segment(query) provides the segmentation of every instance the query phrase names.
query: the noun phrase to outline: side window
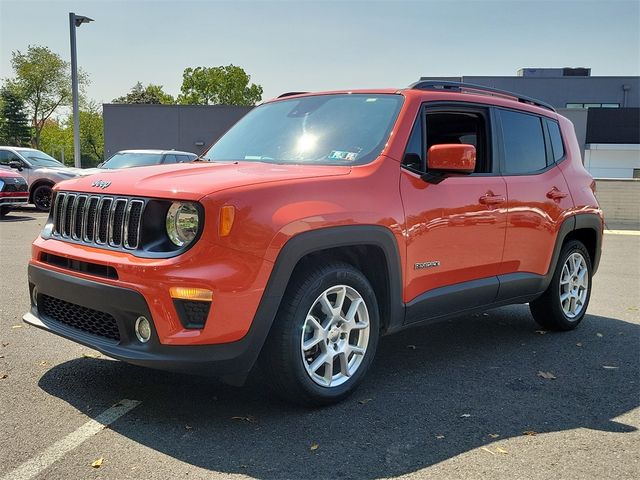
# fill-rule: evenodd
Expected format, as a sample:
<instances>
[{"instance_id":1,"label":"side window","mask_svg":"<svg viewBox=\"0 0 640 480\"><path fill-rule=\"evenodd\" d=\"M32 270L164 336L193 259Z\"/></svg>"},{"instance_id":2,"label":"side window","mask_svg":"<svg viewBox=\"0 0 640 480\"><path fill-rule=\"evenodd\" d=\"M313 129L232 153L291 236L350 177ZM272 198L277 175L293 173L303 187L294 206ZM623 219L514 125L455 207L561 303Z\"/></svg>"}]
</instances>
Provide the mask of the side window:
<instances>
[{"instance_id":1,"label":"side window","mask_svg":"<svg viewBox=\"0 0 640 480\"><path fill-rule=\"evenodd\" d=\"M14 153L7 150L0 150L0 165L3 165L8 166L11 161L18 161L21 163L23 163L21 159L16 155Z\"/></svg>"},{"instance_id":2,"label":"side window","mask_svg":"<svg viewBox=\"0 0 640 480\"><path fill-rule=\"evenodd\" d=\"M558 161L564 157L565 153L562 139L559 125L557 122L550 120L546 120L552 147L554 160Z\"/></svg>"},{"instance_id":3,"label":"side window","mask_svg":"<svg viewBox=\"0 0 640 480\"><path fill-rule=\"evenodd\" d=\"M166 164L177 163L177 159L176 155L170 154L169 155L165 155L164 160L162 163Z\"/></svg>"},{"instance_id":4,"label":"side window","mask_svg":"<svg viewBox=\"0 0 640 480\"><path fill-rule=\"evenodd\" d=\"M491 163L489 159L487 127L485 117L482 113L474 111L427 111L426 118L426 131L427 151L432 145L445 144L470 144L476 148L476 168L474 173L486 173L491 171Z\"/></svg>"},{"instance_id":5,"label":"side window","mask_svg":"<svg viewBox=\"0 0 640 480\"><path fill-rule=\"evenodd\" d=\"M532 173L546 168L546 153L541 119L534 115L505 110L499 110L501 120L504 148L504 174L515 174Z\"/></svg>"},{"instance_id":6,"label":"side window","mask_svg":"<svg viewBox=\"0 0 640 480\"><path fill-rule=\"evenodd\" d=\"M177 155L178 162L184 163L182 162L188 162L192 161L195 157L188 155Z\"/></svg>"},{"instance_id":7,"label":"side window","mask_svg":"<svg viewBox=\"0 0 640 480\"><path fill-rule=\"evenodd\" d=\"M422 128L422 114L421 112L414 125L408 142L403 160L403 165L410 169L418 172L422 172L425 170L423 160L425 150L423 149Z\"/></svg>"}]
</instances>

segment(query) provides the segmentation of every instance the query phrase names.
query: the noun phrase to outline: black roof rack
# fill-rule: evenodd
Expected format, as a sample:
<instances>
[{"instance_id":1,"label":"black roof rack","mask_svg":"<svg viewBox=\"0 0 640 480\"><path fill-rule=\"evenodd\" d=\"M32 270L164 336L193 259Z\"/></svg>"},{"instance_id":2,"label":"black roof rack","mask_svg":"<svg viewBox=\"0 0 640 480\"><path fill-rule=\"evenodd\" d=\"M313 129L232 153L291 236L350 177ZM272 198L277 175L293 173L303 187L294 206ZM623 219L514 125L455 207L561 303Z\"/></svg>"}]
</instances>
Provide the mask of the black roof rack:
<instances>
[{"instance_id":1,"label":"black roof rack","mask_svg":"<svg viewBox=\"0 0 640 480\"><path fill-rule=\"evenodd\" d=\"M552 105L532 98L520 95L516 93L475 84L459 82L435 80L419 80L408 87L412 89L427 90L440 90L455 91L459 92L466 91L470 93L474 93L503 96L525 103L548 109L554 112L556 111Z\"/></svg>"},{"instance_id":2,"label":"black roof rack","mask_svg":"<svg viewBox=\"0 0 640 480\"><path fill-rule=\"evenodd\" d=\"M293 92L286 92L278 96L277 98L283 98L285 97L297 95L309 93L310 92L305 92L299 91L301 92L295 91L291 91Z\"/></svg>"}]
</instances>

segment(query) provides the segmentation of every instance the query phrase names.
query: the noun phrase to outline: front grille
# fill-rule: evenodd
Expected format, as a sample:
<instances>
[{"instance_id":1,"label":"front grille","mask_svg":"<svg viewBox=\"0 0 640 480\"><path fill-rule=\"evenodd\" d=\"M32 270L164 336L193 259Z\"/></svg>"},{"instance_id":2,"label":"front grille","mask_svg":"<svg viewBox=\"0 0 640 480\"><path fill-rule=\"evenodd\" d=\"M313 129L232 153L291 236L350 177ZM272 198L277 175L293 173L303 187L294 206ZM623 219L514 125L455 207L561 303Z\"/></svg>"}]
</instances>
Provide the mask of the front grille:
<instances>
[{"instance_id":1,"label":"front grille","mask_svg":"<svg viewBox=\"0 0 640 480\"><path fill-rule=\"evenodd\" d=\"M181 322L185 328L202 329L206 322L211 306L211 302L207 301L195 301L179 299L174 299L174 304Z\"/></svg>"},{"instance_id":2,"label":"front grille","mask_svg":"<svg viewBox=\"0 0 640 480\"><path fill-rule=\"evenodd\" d=\"M114 317L106 313L95 310L43 294L40 294L38 301L38 306L42 314L55 321L84 332L116 341L120 341L120 336L117 323Z\"/></svg>"},{"instance_id":3,"label":"front grille","mask_svg":"<svg viewBox=\"0 0 640 480\"><path fill-rule=\"evenodd\" d=\"M4 180L4 184L0 191L3 192L27 192L27 186L26 182L12 179Z\"/></svg>"},{"instance_id":4,"label":"front grille","mask_svg":"<svg viewBox=\"0 0 640 480\"><path fill-rule=\"evenodd\" d=\"M144 200L117 197L60 192L56 194L53 212L54 236L84 243L133 250L139 248L142 213L145 205Z\"/></svg>"}]
</instances>

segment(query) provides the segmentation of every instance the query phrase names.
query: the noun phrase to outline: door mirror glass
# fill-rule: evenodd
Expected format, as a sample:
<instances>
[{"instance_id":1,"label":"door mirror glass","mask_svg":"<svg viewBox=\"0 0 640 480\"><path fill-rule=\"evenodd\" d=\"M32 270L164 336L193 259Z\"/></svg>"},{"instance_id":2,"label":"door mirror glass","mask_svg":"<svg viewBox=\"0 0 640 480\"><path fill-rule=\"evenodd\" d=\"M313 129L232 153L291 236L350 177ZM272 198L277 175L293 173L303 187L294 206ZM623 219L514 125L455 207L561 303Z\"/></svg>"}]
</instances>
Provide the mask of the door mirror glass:
<instances>
[{"instance_id":1,"label":"door mirror glass","mask_svg":"<svg viewBox=\"0 0 640 480\"><path fill-rule=\"evenodd\" d=\"M430 147L427 152L427 165L429 171L461 173L469 174L475 170L476 162L476 149L473 145L465 144L438 144Z\"/></svg>"}]
</instances>

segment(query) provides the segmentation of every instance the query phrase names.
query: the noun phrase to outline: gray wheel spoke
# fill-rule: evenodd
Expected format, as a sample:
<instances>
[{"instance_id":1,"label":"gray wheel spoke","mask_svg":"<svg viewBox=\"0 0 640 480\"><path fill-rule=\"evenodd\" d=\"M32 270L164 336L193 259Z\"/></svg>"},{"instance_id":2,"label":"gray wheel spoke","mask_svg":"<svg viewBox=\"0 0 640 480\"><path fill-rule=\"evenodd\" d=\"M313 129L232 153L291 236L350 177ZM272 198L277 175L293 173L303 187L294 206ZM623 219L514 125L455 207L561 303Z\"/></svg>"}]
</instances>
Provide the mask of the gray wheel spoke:
<instances>
[{"instance_id":1,"label":"gray wheel spoke","mask_svg":"<svg viewBox=\"0 0 640 480\"><path fill-rule=\"evenodd\" d=\"M562 268L559 289L559 300L564 313L569 320L573 319L580 316L584 308L588 294L589 288L589 280L587 263L583 255L578 251L574 251L566 260Z\"/></svg>"},{"instance_id":2,"label":"gray wheel spoke","mask_svg":"<svg viewBox=\"0 0 640 480\"><path fill-rule=\"evenodd\" d=\"M348 285L336 285L329 288L319 295L309 310L303 326L300 345L303 363L309 377L316 383L324 387L335 387L346 382L355 374L362 364L368 346L370 331L370 322L366 303L358 291ZM349 307L346 314L343 310L347 298ZM339 364L334 368L336 360Z\"/></svg>"}]
</instances>

